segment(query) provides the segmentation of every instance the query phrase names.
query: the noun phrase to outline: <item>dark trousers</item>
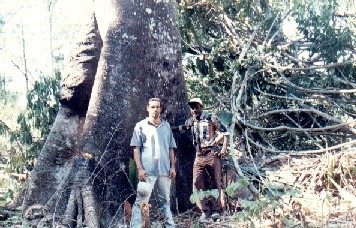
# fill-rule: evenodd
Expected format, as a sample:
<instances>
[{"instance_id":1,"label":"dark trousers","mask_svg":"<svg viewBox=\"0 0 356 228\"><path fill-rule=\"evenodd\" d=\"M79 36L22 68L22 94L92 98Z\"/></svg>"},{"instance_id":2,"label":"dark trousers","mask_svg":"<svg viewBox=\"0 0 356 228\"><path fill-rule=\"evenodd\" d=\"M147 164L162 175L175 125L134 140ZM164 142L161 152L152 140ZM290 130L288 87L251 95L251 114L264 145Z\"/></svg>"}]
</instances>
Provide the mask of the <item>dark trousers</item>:
<instances>
[{"instance_id":1,"label":"dark trousers","mask_svg":"<svg viewBox=\"0 0 356 228\"><path fill-rule=\"evenodd\" d=\"M218 189L219 193L219 197L217 199L213 198L208 200L205 196L203 199L197 199L196 204L201 211L209 214L212 211L222 212L221 197L222 192L221 169L221 165L220 158L212 151L204 153L200 151L196 152L196 157L194 162L193 171L193 192L197 192L199 190L205 190Z\"/></svg>"}]
</instances>

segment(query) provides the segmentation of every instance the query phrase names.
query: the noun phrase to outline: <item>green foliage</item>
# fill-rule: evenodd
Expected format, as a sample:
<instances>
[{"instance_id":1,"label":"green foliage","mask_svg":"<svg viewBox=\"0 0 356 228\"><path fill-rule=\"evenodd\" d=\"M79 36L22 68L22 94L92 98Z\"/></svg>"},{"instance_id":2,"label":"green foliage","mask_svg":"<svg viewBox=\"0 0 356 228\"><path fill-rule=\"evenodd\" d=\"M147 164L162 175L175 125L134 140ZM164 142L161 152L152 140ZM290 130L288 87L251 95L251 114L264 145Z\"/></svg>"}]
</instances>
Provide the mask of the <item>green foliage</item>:
<instances>
[{"instance_id":1,"label":"green foliage","mask_svg":"<svg viewBox=\"0 0 356 228\"><path fill-rule=\"evenodd\" d=\"M249 220L253 217L260 217L262 212L268 208L273 210L274 209L280 206L282 204L277 200L270 199L268 198L264 198L266 199L261 199L257 201L253 201L243 200L240 201L241 206L244 208L244 212L237 214L237 217L242 220L245 221L245 220Z\"/></svg>"},{"instance_id":2,"label":"green foliage","mask_svg":"<svg viewBox=\"0 0 356 228\"><path fill-rule=\"evenodd\" d=\"M11 134L10 141L12 142L16 140L18 140L19 143L25 145L31 145L33 141L32 140L32 136L31 127L27 120L27 119L24 113L20 113L17 119L17 123L19 124L19 127L15 134Z\"/></svg>"},{"instance_id":3,"label":"green foliage","mask_svg":"<svg viewBox=\"0 0 356 228\"><path fill-rule=\"evenodd\" d=\"M248 39L247 33L251 31L251 27L255 26L253 21L249 24L244 23L250 20L266 20L264 26L269 27L273 22L276 17L275 12L270 12L267 18L259 12L267 6L263 4L257 6L249 1L219 1L215 0L196 3L187 0L180 3L180 24L182 40L182 47L184 55L183 60L185 68L185 74L189 96L200 96L208 105L214 105L218 100L221 106L230 106L230 102L226 98L230 97L232 79L237 68L243 70L244 66L256 64L255 52L252 48L242 63L237 63L242 47L237 44L243 44L244 39ZM278 26L272 26L270 33L277 30ZM226 20L226 26L222 21ZM268 37L268 33L263 35Z\"/></svg>"},{"instance_id":4,"label":"green foliage","mask_svg":"<svg viewBox=\"0 0 356 228\"><path fill-rule=\"evenodd\" d=\"M31 122L31 126L39 131L41 138L45 136L50 132L50 127L54 121L55 118L58 111L59 103L57 95L58 91L58 82L60 78L59 72L56 73L56 78L44 77L39 80L35 82L34 87L27 95L28 104L27 107L28 112L27 117Z\"/></svg>"},{"instance_id":5,"label":"green foliage","mask_svg":"<svg viewBox=\"0 0 356 228\"><path fill-rule=\"evenodd\" d=\"M293 189L289 191L279 192L275 192L276 196L265 196L257 200L252 201L246 200L239 200L240 205L244 210L235 214L237 221L251 221L250 226L255 226L255 222L258 220L270 220L275 222L275 224L283 224L287 227L293 227L297 225L300 219L299 217L295 215L294 211L290 211L290 209L295 202L293 199L299 192Z\"/></svg>"},{"instance_id":6,"label":"green foliage","mask_svg":"<svg viewBox=\"0 0 356 228\"><path fill-rule=\"evenodd\" d=\"M204 190L206 191L200 190L192 193L190 197L190 201L192 204L197 203L195 202L199 199L202 200L203 198L207 198L212 197L216 199L218 198L220 194L218 189L213 189L209 190Z\"/></svg>"},{"instance_id":7,"label":"green foliage","mask_svg":"<svg viewBox=\"0 0 356 228\"><path fill-rule=\"evenodd\" d=\"M6 163L8 159L8 155L15 151L14 147L15 145L9 142L9 138L11 137L11 129L15 126L16 122L16 117L21 109L18 98L19 94L8 89L7 86L11 81L6 77L0 77L0 111L0 127L0 163Z\"/></svg>"},{"instance_id":8,"label":"green foliage","mask_svg":"<svg viewBox=\"0 0 356 228\"><path fill-rule=\"evenodd\" d=\"M232 197L234 196L237 189L243 187L247 187L249 185L249 181L246 179L242 179L237 182L234 182L230 184L226 187L224 191L225 191L228 196Z\"/></svg>"},{"instance_id":9,"label":"green foliage","mask_svg":"<svg viewBox=\"0 0 356 228\"><path fill-rule=\"evenodd\" d=\"M355 138L350 126L344 122L352 122L356 115L355 93L350 92L355 89L355 56L354 52L356 41L355 37L356 29L353 17L338 16L337 12L340 8L335 0L269 1L219 1L215 0L196 2L186 0L180 2L180 24L182 37L183 63L189 96L200 96L217 114L221 111L232 114L222 117L227 124L235 122L239 139L252 144L254 149L276 151L298 151L319 149L345 142ZM341 123L345 124L343 129L331 127ZM295 34L287 34L285 27ZM296 31L291 30L295 23ZM331 128L332 134L325 128Z\"/></svg>"},{"instance_id":10,"label":"green foliage","mask_svg":"<svg viewBox=\"0 0 356 228\"><path fill-rule=\"evenodd\" d=\"M216 98L212 97L211 91L219 92L227 92L231 85L231 75L229 63L230 55L234 58L236 58L234 51L231 53L227 51L229 40L221 37L223 35L219 27L208 19L214 14L209 14L209 11L222 4L222 2L214 1L194 5L187 1L182 1L180 5L180 24L182 40L182 47L184 54L183 59L183 63L185 67L185 75L189 97L201 97L207 105L216 103Z\"/></svg>"},{"instance_id":11,"label":"green foliage","mask_svg":"<svg viewBox=\"0 0 356 228\"><path fill-rule=\"evenodd\" d=\"M6 189L8 190L0 196L0 201L5 203L5 205L12 201L14 198L14 191L10 189Z\"/></svg>"},{"instance_id":12,"label":"green foliage","mask_svg":"<svg viewBox=\"0 0 356 228\"><path fill-rule=\"evenodd\" d=\"M34 160L38 155L49 132L58 110L59 102L57 97L58 87L58 81L60 77L60 73L56 73L56 78L44 77L35 82L33 88L27 93L27 105L26 110L20 113L17 118L17 127L13 130L7 127L6 131L0 131L3 135L7 135L11 144L14 149L10 154L8 161L9 169L20 173L26 170L31 170L33 165Z\"/></svg>"},{"instance_id":13,"label":"green foliage","mask_svg":"<svg viewBox=\"0 0 356 228\"><path fill-rule=\"evenodd\" d=\"M217 115L218 119L226 126L229 126L231 123L232 117L232 113L229 112L225 110L220 111Z\"/></svg>"},{"instance_id":14,"label":"green foliage","mask_svg":"<svg viewBox=\"0 0 356 228\"><path fill-rule=\"evenodd\" d=\"M348 23L348 20L338 18L336 15L338 7L338 1L332 0L316 0L318 1L310 0L303 0L301 1L293 1L293 14L295 17L298 24L298 31L302 33L306 39L310 41L312 45L309 50L311 55L318 54L328 63L337 62L339 58L345 56L345 51L352 46L352 43L355 37L351 30L352 24L350 23L351 27L341 25L344 23ZM334 50L336 51L329 51Z\"/></svg>"},{"instance_id":15,"label":"green foliage","mask_svg":"<svg viewBox=\"0 0 356 228\"><path fill-rule=\"evenodd\" d=\"M190 197L190 201L193 205L198 199L202 200L203 198L207 198L212 197L215 199L217 199L218 198L220 194L218 189L212 189L208 190L200 190L192 193ZM247 179L241 179L240 181L229 184L223 191L230 197L234 195L235 191L239 188L248 186L249 182Z\"/></svg>"},{"instance_id":16,"label":"green foliage","mask_svg":"<svg viewBox=\"0 0 356 228\"><path fill-rule=\"evenodd\" d=\"M235 215L236 220L242 222L251 221L251 227L254 227L254 220L272 219L281 223L287 225L287 227L291 227L295 225L293 214L290 214L290 211L283 212L285 209L290 207L285 205L286 201L293 202L293 198L300 192L293 190L289 191L281 192L275 192L275 196L263 196L260 199L251 201L239 199L239 204L243 209L243 211L237 212ZM190 197L190 202L195 204L198 199L213 197L216 199L219 195L219 191L216 189L212 189L214 190L198 191L193 193ZM237 189L243 187L247 187L250 181L246 179L243 179L237 182L232 183L224 189L224 190L228 196L232 197Z\"/></svg>"}]
</instances>

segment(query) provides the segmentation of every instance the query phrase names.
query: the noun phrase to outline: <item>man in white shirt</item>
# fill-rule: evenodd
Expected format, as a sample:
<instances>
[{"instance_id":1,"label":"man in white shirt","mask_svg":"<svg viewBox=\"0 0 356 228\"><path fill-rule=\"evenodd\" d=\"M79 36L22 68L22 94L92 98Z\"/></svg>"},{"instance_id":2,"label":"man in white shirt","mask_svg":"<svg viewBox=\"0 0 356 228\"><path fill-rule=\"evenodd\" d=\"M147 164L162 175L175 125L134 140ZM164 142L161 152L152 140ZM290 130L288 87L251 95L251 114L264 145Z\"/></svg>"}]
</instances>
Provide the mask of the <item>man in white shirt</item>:
<instances>
[{"instance_id":1,"label":"man in white shirt","mask_svg":"<svg viewBox=\"0 0 356 228\"><path fill-rule=\"evenodd\" d=\"M151 98L148 102L147 109L149 116L136 124L131 141L130 146L134 147L134 158L137 168L139 181L147 183L148 188L145 194L141 194L139 190L132 211L131 227L142 227L140 205L149 201L153 189L156 183L157 185L157 190L160 210L161 208L166 220L166 227L170 228L175 226L171 210L170 209L170 193L171 179L175 178L176 174L175 166L174 151L176 145L169 123L159 118L162 108L160 99L156 98Z\"/></svg>"}]
</instances>

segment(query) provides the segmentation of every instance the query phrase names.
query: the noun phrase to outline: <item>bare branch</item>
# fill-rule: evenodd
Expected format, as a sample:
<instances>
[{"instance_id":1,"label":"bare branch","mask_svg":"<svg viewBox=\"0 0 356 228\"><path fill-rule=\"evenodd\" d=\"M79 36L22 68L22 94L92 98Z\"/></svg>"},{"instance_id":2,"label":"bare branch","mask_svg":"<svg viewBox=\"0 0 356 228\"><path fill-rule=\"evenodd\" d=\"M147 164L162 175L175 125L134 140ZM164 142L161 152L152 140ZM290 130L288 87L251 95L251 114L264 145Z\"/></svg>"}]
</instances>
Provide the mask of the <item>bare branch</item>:
<instances>
[{"instance_id":1,"label":"bare branch","mask_svg":"<svg viewBox=\"0 0 356 228\"><path fill-rule=\"evenodd\" d=\"M342 66L354 63L356 63L356 59L352 60L339 63L331 64L327 65L313 66L305 68L299 68L283 67L281 66L276 69L278 70L285 71L289 70L290 71L305 71L319 69L336 68L334 67ZM275 65L274 68L276 68Z\"/></svg>"},{"instance_id":2,"label":"bare branch","mask_svg":"<svg viewBox=\"0 0 356 228\"><path fill-rule=\"evenodd\" d=\"M332 130L337 130L344 127L351 127L349 123L344 123L331 126L322 127L318 128L296 128L284 126L270 127L268 128L264 127L260 127L241 120L238 121L250 128L261 131L283 131L287 130L291 132L324 132Z\"/></svg>"},{"instance_id":3,"label":"bare branch","mask_svg":"<svg viewBox=\"0 0 356 228\"><path fill-rule=\"evenodd\" d=\"M21 75L22 73L25 77L27 81L28 80L27 76L20 67L20 66L13 61L10 62L21 72Z\"/></svg>"},{"instance_id":4,"label":"bare branch","mask_svg":"<svg viewBox=\"0 0 356 228\"><path fill-rule=\"evenodd\" d=\"M340 77L335 77L338 81L342 83L353 87L354 88L356 88L356 83L351 82L347 80L342 71L338 68L337 67L337 71L342 75L344 79L338 78Z\"/></svg>"},{"instance_id":5,"label":"bare branch","mask_svg":"<svg viewBox=\"0 0 356 228\"><path fill-rule=\"evenodd\" d=\"M356 18L356 14L349 13L343 12L335 12L335 14L334 15L338 17L343 17Z\"/></svg>"},{"instance_id":6,"label":"bare branch","mask_svg":"<svg viewBox=\"0 0 356 228\"><path fill-rule=\"evenodd\" d=\"M324 97L312 97L313 100L303 99L296 97L284 96L278 95L267 93L263 91L258 88L256 88L257 91L262 94L266 96L274 98L283 99L294 101L303 102L303 103L308 102L317 104L321 104L313 101L316 99L326 99L326 97L322 96Z\"/></svg>"},{"instance_id":7,"label":"bare branch","mask_svg":"<svg viewBox=\"0 0 356 228\"><path fill-rule=\"evenodd\" d=\"M247 140L246 141L247 148L251 159L253 163L253 165L260 179L261 181L262 179L262 183L264 183L264 179L261 175L257 166L255 163L252 153L249 143L249 138L247 133L247 129L244 130L244 135ZM267 189L274 195L276 194L266 185Z\"/></svg>"},{"instance_id":8,"label":"bare branch","mask_svg":"<svg viewBox=\"0 0 356 228\"><path fill-rule=\"evenodd\" d=\"M303 112L310 113L314 113L326 119L331 120L338 123L342 123L344 122L328 114L322 112L311 107L307 108L299 108L281 109L277 110L269 111L257 116L251 118L253 121L253 119L257 119L269 116L270 115L282 113L298 112L297 113Z\"/></svg>"},{"instance_id":9,"label":"bare branch","mask_svg":"<svg viewBox=\"0 0 356 228\"><path fill-rule=\"evenodd\" d=\"M1 127L6 131L10 133L11 131L10 127L4 122L1 120L0 121L0 127Z\"/></svg>"},{"instance_id":10,"label":"bare branch","mask_svg":"<svg viewBox=\"0 0 356 228\"><path fill-rule=\"evenodd\" d=\"M311 113L307 113L307 114L314 122L319 128L322 128L323 127L318 121ZM303 102L298 101L298 104L302 107L318 111L319 110L317 110ZM336 143L336 140L335 139L331 137L330 139L335 143ZM296 98L298 97L293 94L290 95L294 98ZM355 135L355 130L351 129L351 130ZM284 92L286 92L285 90Z\"/></svg>"},{"instance_id":11,"label":"bare branch","mask_svg":"<svg viewBox=\"0 0 356 228\"><path fill-rule=\"evenodd\" d=\"M313 137L311 137L309 133L306 131L305 130L303 127L287 114L284 114L290 121L298 127L298 129L303 130L302 132L316 145L321 149L323 149L323 148L320 144L315 141Z\"/></svg>"},{"instance_id":12,"label":"bare branch","mask_svg":"<svg viewBox=\"0 0 356 228\"><path fill-rule=\"evenodd\" d=\"M253 163L253 167L254 167L258 175L262 181L263 183L264 181L264 180L260 173L260 171L258 169L254 159L252 155L251 149L250 146L247 139L246 144L247 148L247 149L249 153L251 159ZM248 140L247 130L248 129L245 129L244 133L246 140L247 138ZM253 192L258 192L253 185L250 185L250 186L253 190ZM274 196L275 194L267 185L267 187Z\"/></svg>"},{"instance_id":13,"label":"bare branch","mask_svg":"<svg viewBox=\"0 0 356 228\"><path fill-rule=\"evenodd\" d=\"M273 162L277 160L283 160L288 159L291 157L288 155L278 155L276 156L275 156L263 161L260 165L259 167L261 168L268 164Z\"/></svg>"},{"instance_id":14,"label":"bare branch","mask_svg":"<svg viewBox=\"0 0 356 228\"><path fill-rule=\"evenodd\" d=\"M282 83L291 87L297 89L301 91L312 93L332 94L349 94L356 93L356 89L352 89L348 90L342 89L338 90L338 89L331 90L319 89L308 89L298 86L293 83L288 79L280 72L279 72L281 77L284 79Z\"/></svg>"},{"instance_id":15,"label":"bare branch","mask_svg":"<svg viewBox=\"0 0 356 228\"><path fill-rule=\"evenodd\" d=\"M290 155L299 155L314 154L327 152L333 150L337 150L347 146L354 145L356 144L356 140L348 141L350 142L343 143L324 149L314 150L296 151L277 150L265 147L255 142L249 138L248 141L257 147L269 152L274 153L287 153Z\"/></svg>"}]
</instances>

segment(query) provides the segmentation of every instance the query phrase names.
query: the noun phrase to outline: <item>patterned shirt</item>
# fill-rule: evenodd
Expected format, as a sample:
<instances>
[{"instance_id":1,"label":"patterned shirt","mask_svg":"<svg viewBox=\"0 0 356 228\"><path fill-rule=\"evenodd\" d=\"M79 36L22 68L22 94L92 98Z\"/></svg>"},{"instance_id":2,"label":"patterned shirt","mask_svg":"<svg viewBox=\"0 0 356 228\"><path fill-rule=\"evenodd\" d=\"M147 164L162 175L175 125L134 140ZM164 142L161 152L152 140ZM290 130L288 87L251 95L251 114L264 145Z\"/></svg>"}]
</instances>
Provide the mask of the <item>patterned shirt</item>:
<instances>
[{"instance_id":1,"label":"patterned shirt","mask_svg":"<svg viewBox=\"0 0 356 228\"><path fill-rule=\"evenodd\" d=\"M176 145L169 123L163 120L162 119L158 128L148 121L148 117L136 124L130 144L130 146L140 147L141 157L141 161L143 168L149 176L156 176L160 175L165 176L169 176L170 165L169 148L176 148Z\"/></svg>"},{"instance_id":2,"label":"patterned shirt","mask_svg":"<svg viewBox=\"0 0 356 228\"><path fill-rule=\"evenodd\" d=\"M196 148L198 150L206 148L211 148L212 146L211 145L219 132L226 132L226 129L221 123L216 116L203 112L199 119L195 119L194 117L187 119L183 127L183 128L192 130L191 131L193 140L193 144Z\"/></svg>"}]
</instances>

